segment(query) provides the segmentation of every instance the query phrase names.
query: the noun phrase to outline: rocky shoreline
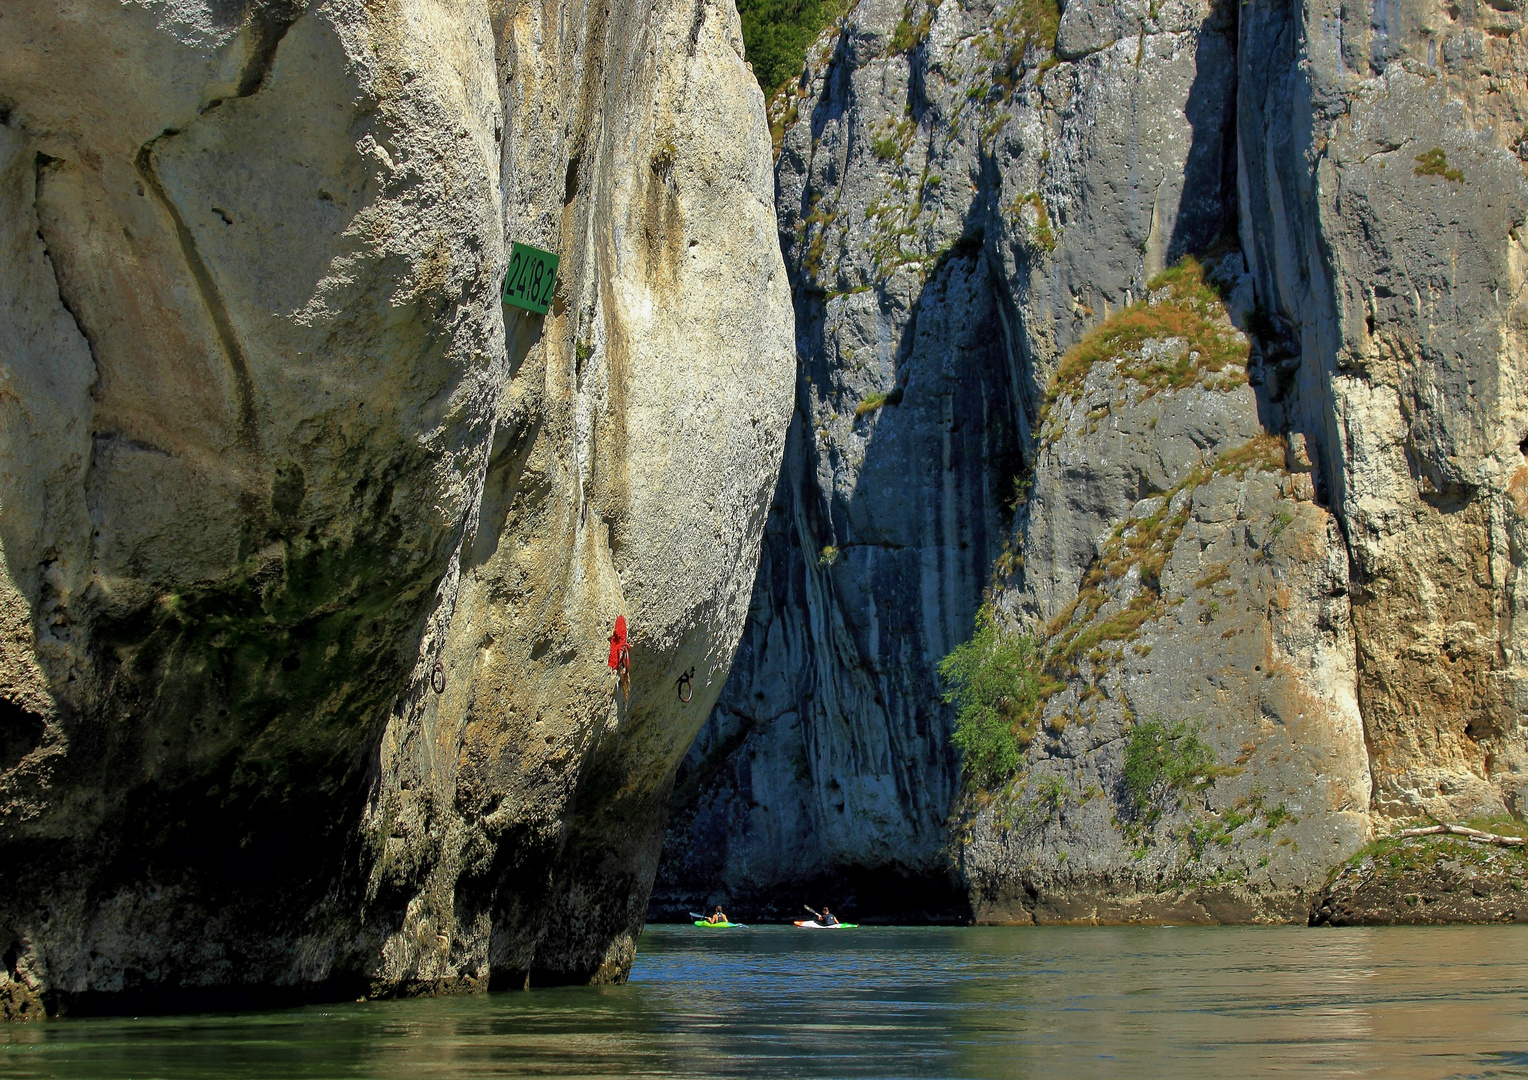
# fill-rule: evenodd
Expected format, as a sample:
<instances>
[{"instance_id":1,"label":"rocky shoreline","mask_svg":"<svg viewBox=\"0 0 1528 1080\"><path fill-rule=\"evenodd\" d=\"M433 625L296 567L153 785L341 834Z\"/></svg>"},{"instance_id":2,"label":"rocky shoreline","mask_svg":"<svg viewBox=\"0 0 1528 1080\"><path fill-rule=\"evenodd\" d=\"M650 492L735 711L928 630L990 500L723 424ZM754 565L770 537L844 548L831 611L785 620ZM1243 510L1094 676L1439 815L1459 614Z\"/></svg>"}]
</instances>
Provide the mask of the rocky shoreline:
<instances>
[{"instance_id":1,"label":"rocky shoreline","mask_svg":"<svg viewBox=\"0 0 1528 1080\"><path fill-rule=\"evenodd\" d=\"M1345 926L1465 924L1528 922L1528 847L1505 847L1485 844L1454 836L1391 838L1369 846L1339 871L1310 908L1310 926Z\"/></svg>"}]
</instances>

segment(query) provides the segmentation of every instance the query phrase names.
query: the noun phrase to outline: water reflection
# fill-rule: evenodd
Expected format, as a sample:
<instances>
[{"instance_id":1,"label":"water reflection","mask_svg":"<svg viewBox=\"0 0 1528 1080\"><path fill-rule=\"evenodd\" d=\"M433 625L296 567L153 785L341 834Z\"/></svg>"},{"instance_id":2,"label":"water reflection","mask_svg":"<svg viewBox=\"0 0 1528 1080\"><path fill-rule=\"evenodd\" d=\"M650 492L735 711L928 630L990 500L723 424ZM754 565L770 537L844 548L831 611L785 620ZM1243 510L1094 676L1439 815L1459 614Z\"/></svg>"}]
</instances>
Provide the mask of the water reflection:
<instances>
[{"instance_id":1,"label":"water reflection","mask_svg":"<svg viewBox=\"0 0 1528 1080\"><path fill-rule=\"evenodd\" d=\"M1311 930L1300 928L873 928L828 934L774 928L722 933L666 926L645 933L633 983L619 988L564 989L224 1016L72 1021L0 1028L0 1077L404 1078L541 1076L712 1077L1244 1077L1282 1073L1344 1077L1528 1076L1528 933L1514 927Z\"/></svg>"}]
</instances>

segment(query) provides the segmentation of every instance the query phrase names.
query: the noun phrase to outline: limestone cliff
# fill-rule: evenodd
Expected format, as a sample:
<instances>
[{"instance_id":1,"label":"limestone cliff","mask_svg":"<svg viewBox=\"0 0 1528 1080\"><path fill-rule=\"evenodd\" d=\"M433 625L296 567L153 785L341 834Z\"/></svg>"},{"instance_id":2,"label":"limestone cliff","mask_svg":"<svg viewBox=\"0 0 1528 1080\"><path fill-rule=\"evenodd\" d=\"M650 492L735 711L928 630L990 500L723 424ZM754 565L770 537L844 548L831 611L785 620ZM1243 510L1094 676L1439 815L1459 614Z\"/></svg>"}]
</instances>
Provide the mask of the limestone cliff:
<instances>
[{"instance_id":1,"label":"limestone cliff","mask_svg":"<svg viewBox=\"0 0 1528 1080\"><path fill-rule=\"evenodd\" d=\"M943 914L998 920L1125 918L1297 918L1331 869L1395 820L1523 814L1528 765L1517 685L1525 658L1515 617L1528 441L1521 397L1525 184L1522 15L1508 5L1131 3L908 3L862 0L811 56L799 86L777 105L779 215L799 320L797 408L750 622L729 685L685 765L655 902L673 905L833 885L865 915L901 913L900 879L947 899ZM1021 756L1001 777L960 787L937 661L968 636L984 597L1003 635L1024 635L1044 679L1012 720Z\"/></svg>"},{"instance_id":2,"label":"limestone cliff","mask_svg":"<svg viewBox=\"0 0 1528 1080\"><path fill-rule=\"evenodd\" d=\"M1358 704L1346 553L1332 513L1316 502L1313 469L1303 440L1270 435L1260 423L1249 345L1193 262L1147 282L1147 295L1078 343L1051 383L1020 543L999 562L1005 581L993 600L1010 624L1031 628L1049 680L1022 721L1026 750L1015 777L961 805L957 833L975 915L988 920L1173 918L1241 920L1303 917L1307 893L1367 838L1370 774ZM1223 291L1247 295L1239 253L1221 259Z\"/></svg>"},{"instance_id":3,"label":"limestone cliff","mask_svg":"<svg viewBox=\"0 0 1528 1080\"><path fill-rule=\"evenodd\" d=\"M101 2L8 4L0 19L0 532L5 633L0 641L0 1000L67 1010L624 978L655 868L673 768L714 700L741 629L789 408L791 309L775 233L765 104L745 64L734 8L712 0L604 5L452 1ZM511 239L560 253L559 283L546 317L499 304ZM633 629L629 700L606 667L607 638L617 614Z\"/></svg>"}]
</instances>

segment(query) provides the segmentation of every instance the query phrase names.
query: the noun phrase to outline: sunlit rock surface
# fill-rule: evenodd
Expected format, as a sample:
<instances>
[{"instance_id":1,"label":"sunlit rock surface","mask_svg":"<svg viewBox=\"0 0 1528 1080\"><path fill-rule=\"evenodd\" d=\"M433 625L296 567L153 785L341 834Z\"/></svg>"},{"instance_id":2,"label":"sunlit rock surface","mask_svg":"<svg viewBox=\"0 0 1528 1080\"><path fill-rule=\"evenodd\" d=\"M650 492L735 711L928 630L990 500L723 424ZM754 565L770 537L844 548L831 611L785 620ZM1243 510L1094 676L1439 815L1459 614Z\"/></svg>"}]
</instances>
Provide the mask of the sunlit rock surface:
<instances>
[{"instance_id":1,"label":"sunlit rock surface","mask_svg":"<svg viewBox=\"0 0 1528 1080\"><path fill-rule=\"evenodd\" d=\"M0 529L4 630L0 669L0 998L68 1011L624 978L655 868L673 769L718 693L743 622L789 410L792 312L775 234L767 122L730 3L592 6L483 3L99 2L9 4L0 19ZM545 318L499 303L511 239L558 252L560 282ZM616 615L633 629L629 701L605 664ZM693 701L680 702L675 682L692 670Z\"/></svg>"}]
</instances>

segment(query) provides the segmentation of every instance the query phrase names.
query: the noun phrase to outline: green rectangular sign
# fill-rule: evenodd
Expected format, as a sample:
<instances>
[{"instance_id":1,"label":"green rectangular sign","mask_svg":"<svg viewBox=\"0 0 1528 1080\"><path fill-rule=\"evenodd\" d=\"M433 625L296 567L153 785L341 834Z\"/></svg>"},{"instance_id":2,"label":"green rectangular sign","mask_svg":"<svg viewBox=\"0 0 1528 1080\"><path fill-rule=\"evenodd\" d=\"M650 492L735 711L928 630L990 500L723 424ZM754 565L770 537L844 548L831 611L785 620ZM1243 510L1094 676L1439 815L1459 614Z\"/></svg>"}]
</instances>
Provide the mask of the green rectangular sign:
<instances>
[{"instance_id":1,"label":"green rectangular sign","mask_svg":"<svg viewBox=\"0 0 1528 1080\"><path fill-rule=\"evenodd\" d=\"M503 302L540 314L546 314L552 297L559 260L558 255L516 242L512 246L512 253L502 295Z\"/></svg>"}]
</instances>

